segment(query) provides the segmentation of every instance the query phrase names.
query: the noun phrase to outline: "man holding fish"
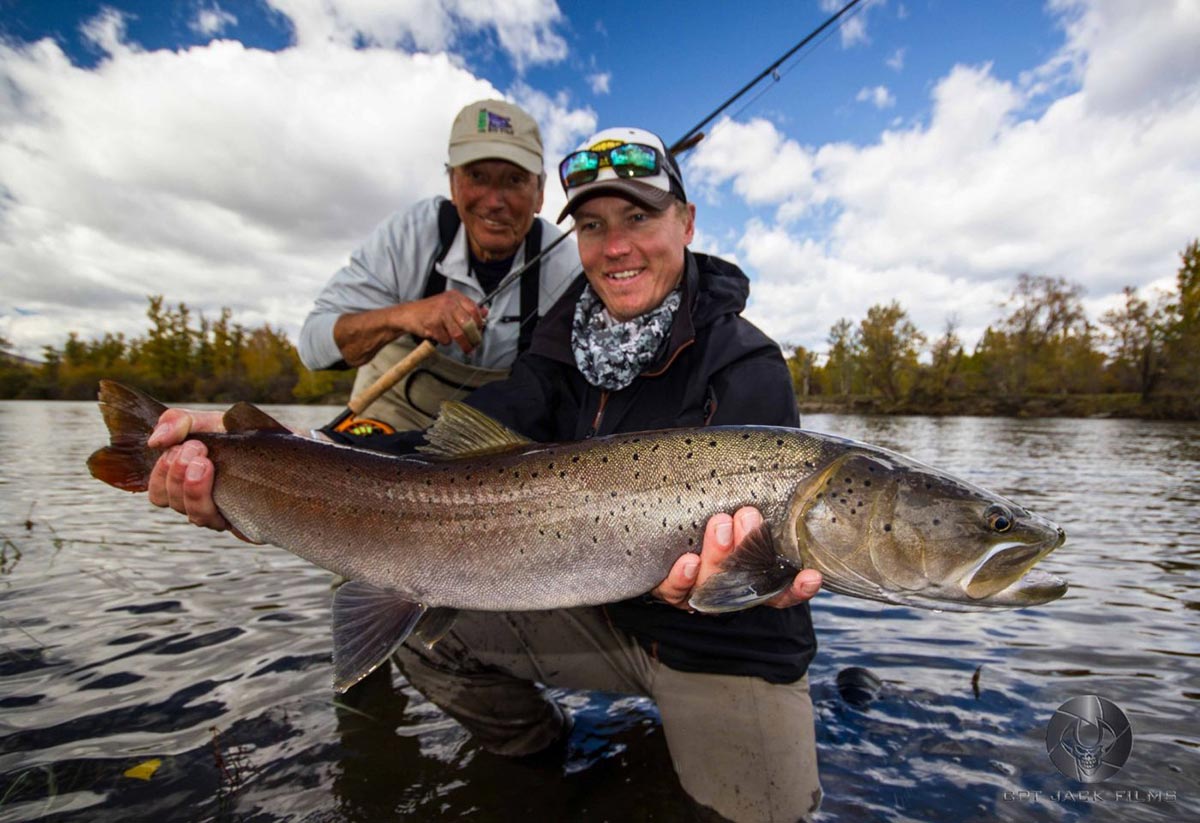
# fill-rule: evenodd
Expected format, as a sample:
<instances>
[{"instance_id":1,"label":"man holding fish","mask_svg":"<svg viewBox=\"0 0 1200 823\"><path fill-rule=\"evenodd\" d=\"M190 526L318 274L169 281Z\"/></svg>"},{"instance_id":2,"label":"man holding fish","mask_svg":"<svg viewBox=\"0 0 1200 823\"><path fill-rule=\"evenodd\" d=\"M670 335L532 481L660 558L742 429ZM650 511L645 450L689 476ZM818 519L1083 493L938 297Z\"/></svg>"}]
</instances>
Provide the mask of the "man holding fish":
<instances>
[{"instance_id":1,"label":"man holding fish","mask_svg":"<svg viewBox=\"0 0 1200 823\"><path fill-rule=\"evenodd\" d=\"M469 729L483 747L505 755L530 755L560 744L571 727L564 710L546 698L539 684L647 695L658 703L673 762L684 789L698 802L733 820L809 819L821 803L807 671L817 646L806 601L821 588L821 573L807 568L762 606L716 615L693 613L687 601L738 543L758 532L762 517L755 508L710 517L701 544L677 558L667 577L645 595L597 607L508 612L463 611L432 647L410 639L395 655L410 682ZM520 434L539 442L574 441L625 432L695 426L752 424L797 427L799 422L791 381L779 347L740 316L750 287L744 273L725 261L686 250L694 235L695 206L687 200L679 168L659 137L642 129L616 128L600 132L563 160L558 171L568 199L559 220L574 216L585 276L574 283L541 321L527 353L517 359L510 377L475 390L465 402ZM190 432L221 431L221 415L171 410L163 414L148 445L166 450L148 481L151 502L183 512L196 524L219 529L230 527L212 500L214 469L203 443L185 439ZM402 451L404 436L357 438L333 432L333 439ZM621 489L613 489L613 521L622 518Z\"/></svg>"}]
</instances>

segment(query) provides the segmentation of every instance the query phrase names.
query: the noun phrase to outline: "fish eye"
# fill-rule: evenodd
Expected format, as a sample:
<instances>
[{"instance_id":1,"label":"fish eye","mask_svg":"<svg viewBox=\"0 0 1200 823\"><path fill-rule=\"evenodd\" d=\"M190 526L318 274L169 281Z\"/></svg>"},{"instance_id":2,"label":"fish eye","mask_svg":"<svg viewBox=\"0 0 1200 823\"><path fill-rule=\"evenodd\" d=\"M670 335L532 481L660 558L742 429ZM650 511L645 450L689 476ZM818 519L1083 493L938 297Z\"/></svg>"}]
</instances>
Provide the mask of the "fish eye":
<instances>
[{"instance_id":1,"label":"fish eye","mask_svg":"<svg viewBox=\"0 0 1200 823\"><path fill-rule=\"evenodd\" d=\"M984 515L989 527L993 530L1001 533L1009 531L1012 527L1013 523L1013 518L1010 512L1001 506L993 505L987 509Z\"/></svg>"}]
</instances>

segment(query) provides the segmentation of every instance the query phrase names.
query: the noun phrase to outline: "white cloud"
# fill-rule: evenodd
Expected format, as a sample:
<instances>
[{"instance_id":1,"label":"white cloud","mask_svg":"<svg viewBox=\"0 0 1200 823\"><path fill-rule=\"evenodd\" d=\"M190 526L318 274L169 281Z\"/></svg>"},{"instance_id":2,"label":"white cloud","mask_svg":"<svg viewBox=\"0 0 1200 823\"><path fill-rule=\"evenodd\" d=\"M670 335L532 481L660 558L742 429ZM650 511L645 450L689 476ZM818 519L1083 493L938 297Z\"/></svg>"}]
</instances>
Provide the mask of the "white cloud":
<instances>
[{"instance_id":1,"label":"white cloud","mask_svg":"<svg viewBox=\"0 0 1200 823\"><path fill-rule=\"evenodd\" d=\"M906 48L900 46L884 61L888 68L898 72L902 70L905 64L906 52Z\"/></svg>"},{"instance_id":2,"label":"white cloud","mask_svg":"<svg viewBox=\"0 0 1200 823\"><path fill-rule=\"evenodd\" d=\"M742 126L723 119L706 137L688 159L686 176L690 186L702 191L731 182L734 190L743 200L753 205L771 204L790 199L806 200L812 195L816 182L813 175L814 157L810 151L786 139L768 121L756 120Z\"/></svg>"},{"instance_id":3,"label":"white cloud","mask_svg":"<svg viewBox=\"0 0 1200 823\"><path fill-rule=\"evenodd\" d=\"M851 10L841 17L837 23L841 42L843 48L850 48L857 45L870 44L870 38L867 32L867 12L871 7L882 4L883 0L866 0L866 2ZM819 8L824 12L831 15L839 11L846 4L844 0L820 0Z\"/></svg>"},{"instance_id":4,"label":"white cloud","mask_svg":"<svg viewBox=\"0 0 1200 823\"><path fill-rule=\"evenodd\" d=\"M1051 0L1050 7L1060 14L1068 40L1062 56L1086 91L1086 102L1089 108L1102 112L1129 112L1149 104L1161 105L1194 95L1200 72L1200 50L1197 46L1200 29L1200 5L1192 0L1160 0L1152 4L1129 3L1124 0Z\"/></svg>"},{"instance_id":5,"label":"white cloud","mask_svg":"<svg viewBox=\"0 0 1200 823\"><path fill-rule=\"evenodd\" d=\"M610 93L611 72L598 72L588 76L587 81L593 93L597 95L606 95Z\"/></svg>"},{"instance_id":6,"label":"white cloud","mask_svg":"<svg viewBox=\"0 0 1200 823\"><path fill-rule=\"evenodd\" d=\"M926 331L940 330L947 315L957 315L969 340L1002 314L1000 303L1021 271L1065 277L1086 287L1090 309L1104 307L1125 284L1148 287L1167 283L1178 265L1178 254L1200 227L1200 74L1191 45L1200 40L1200 7L1185 3L1139 4L1135 15L1120 3L1101 0L1089 5L1064 0L1055 6L1066 18L1067 44L1032 77L1044 79L1067 63L1077 70L1077 89L1033 105L1049 86L1030 81L1018 85L995 77L990 66L957 66L935 84L927 121L886 132L869 145L833 143L815 149L803 147L763 120L720 123L690 161L711 182L726 182L750 205L776 207L773 224L751 219L738 249L756 277L750 316L778 338L819 346L831 322L844 315L858 321L872 303L898 298ZM829 232L806 240L795 220L816 214L830 221ZM724 146L753 145L753 159L732 166ZM777 174L776 169L794 164L796 156L807 160L804 174ZM1136 16L1136 49L1126 43L1126 16Z\"/></svg>"},{"instance_id":7,"label":"white cloud","mask_svg":"<svg viewBox=\"0 0 1200 823\"><path fill-rule=\"evenodd\" d=\"M331 41L268 53L225 39L182 51L146 51L126 42L121 15L106 12L88 24L89 35L107 54L94 69L76 67L50 39L23 46L0 44L0 211L0 333L32 355L44 344L60 344L69 328L88 338L106 331L143 332L146 294L161 294L212 315L223 305L234 309L242 323L270 322L295 333L317 290L377 221L421 197L446 192L444 165L449 124L461 105L479 98L508 96L527 106L544 125L547 156L552 158L596 127L594 113L519 85L508 95L465 70L453 56L347 46ZM547 185L547 213L558 188L552 176Z\"/></svg>"},{"instance_id":8,"label":"white cloud","mask_svg":"<svg viewBox=\"0 0 1200 823\"><path fill-rule=\"evenodd\" d=\"M855 99L859 102L869 102L880 110L893 107L896 103L895 98L887 87L880 85L872 87L863 87L857 94Z\"/></svg>"},{"instance_id":9,"label":"white cloud","mask_svg":"<svg viewBox=\"0 0 1200 823\"><path fill-rule=\"evenodd\" d=\"M294 25L298 46L315 46L327 43L350 46L360 41L377 46L411 48L424 51L442 51L452 46L460 34L492 30L501 48L510 55L520 73L526 66L563 60L567 52L566 42L554 28L564 20L555 0L509 0L499 3L476 0L411 0L401 3L371 0L266 0L270 5L287 15Z\"/></svg>"},{"instance_id":10,"label":"white cloud","mask_svg":"<svg viewBox=\"0 0 1200 823\"><path fill-rule=\"evenodd\" d=\"M107 54L114 54L120 51L127 51L136 48L125 43L126 17L120 12L104 6L97 15L84 23L81 27L81 32L86 39Z\"/></svg>"},{"instance_id":11,"label":"white cloud","mask_svg":"<svg viewBox=\"0 0 1200 823\"><path fill-rule=\"evenodd\" d=\"M225 29L237 25L237 17L214 4L213 6L200 8L189 26L193 31L206 36L215 36Z\"/></svg>"}]
</instances>

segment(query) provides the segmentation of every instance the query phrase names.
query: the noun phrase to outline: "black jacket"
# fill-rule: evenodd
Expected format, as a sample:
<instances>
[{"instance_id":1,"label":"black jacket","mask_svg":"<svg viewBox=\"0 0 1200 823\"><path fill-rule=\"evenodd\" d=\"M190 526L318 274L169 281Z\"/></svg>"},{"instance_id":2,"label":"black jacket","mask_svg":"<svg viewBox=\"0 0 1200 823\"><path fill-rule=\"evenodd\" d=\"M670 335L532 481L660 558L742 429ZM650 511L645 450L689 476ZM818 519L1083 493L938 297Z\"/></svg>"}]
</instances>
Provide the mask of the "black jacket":
<instances>
[{"instance_id":1,"label":"black jacket","mask_svg":"<svg viewBox=\"0 0 1200 823\"><path fill-rule=\"evenodd\" d=\"M777 344L740 316L749 292L749 279L735 266L718 258L687 252L682 304L657 362L623 390L612 392L590 386L576 366L570 340L574 308L587 280L581 275L539 323L529 350L515 361L510 378L477 388L465 401L533 440L545 442L578 440L597 435L686 426L751 424L796 426L800 424L789 372ZM760 676L772 682L792 682L804 674L817 646L807 604L783 610L764 607L718 615L692 614L642 597L606 606L612 622L629 633L668 666L686 671Z\"/></svg>"}]
</instances>

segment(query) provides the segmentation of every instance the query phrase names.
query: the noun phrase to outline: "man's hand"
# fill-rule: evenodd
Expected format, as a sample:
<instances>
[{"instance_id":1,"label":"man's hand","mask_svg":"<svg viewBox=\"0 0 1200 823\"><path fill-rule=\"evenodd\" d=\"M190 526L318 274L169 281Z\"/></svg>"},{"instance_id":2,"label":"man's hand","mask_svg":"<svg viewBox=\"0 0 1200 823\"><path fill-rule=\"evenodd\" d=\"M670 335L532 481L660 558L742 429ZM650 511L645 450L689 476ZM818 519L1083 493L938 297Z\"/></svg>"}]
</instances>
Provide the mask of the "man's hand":
<instances>
[{"instance_id":1,"label":"man's hand","mask_svg":"<svg viewBox=\"0 0 1200 823\"><path fill-rule=\"evenodd\" d=\"M706 525L701 554L685 553L676 561L666 579L651 591L652 596L680 609L689 610L688 599L693 588L718 570L721 563L746 536L762 523L761 513L754 507L742 507L732 517L723 513L712 516ZM804 569L794 578L792 585L763 604L777 608L787 608L809 600L819 592L822 581L820 573L812 569Z\"/></svg>"},{"instance_id":2,"label":"man's hand","mask_svg":"<svg viewBox=\"0 0 1200 823\"><path fill-rule=\"evenodd\" d=\"M480 333L487 315L487 308L481 308L460 292L448 290L436 295L403 305L406 319L403 324L409 332L420 338L432 339L442 345L454 342L467 354L481 342Z\"/></svg>"},{"instance_id":3,"label":"man's hand","mask_svg":"<svg viewBox=\"0 0 1200 823\"><path fill-rule=\"evenodd\" d=\"M220 531L231 528L217 509L212 497L214 470L212 462L208 459L206 446L198 441L185 439L193 432L224 432L222 412L202 412L168 408L161 416L147 444L150 448L165 449L153 468L149 480L148 496L153 506L168 507L187 516L192 524ZM242 537L235 529L234 535Z\"/></svg>"},{"instance_id":4,"label":"man's hand","mask_svg":"<svg viewBox=\"0 0 1200 823\"><path fill-rule=\"evenodd\" d=\"M338 317L333 329L334 340L347 364L357 367L369 362L381 348L406 333L445 345L454 342L465 352L470 353L481 341L480 333L489 310L477 306L470 298L455 290L448 290L431 297Z\"/></svg>"}]
</instances>

